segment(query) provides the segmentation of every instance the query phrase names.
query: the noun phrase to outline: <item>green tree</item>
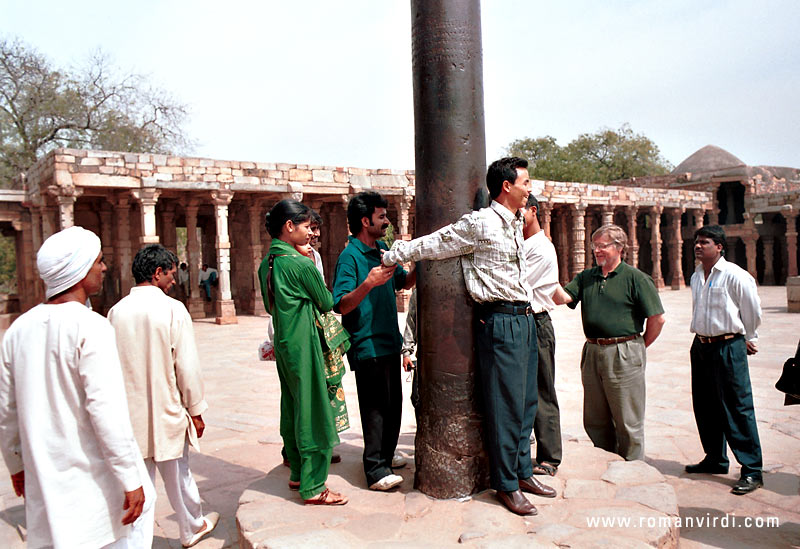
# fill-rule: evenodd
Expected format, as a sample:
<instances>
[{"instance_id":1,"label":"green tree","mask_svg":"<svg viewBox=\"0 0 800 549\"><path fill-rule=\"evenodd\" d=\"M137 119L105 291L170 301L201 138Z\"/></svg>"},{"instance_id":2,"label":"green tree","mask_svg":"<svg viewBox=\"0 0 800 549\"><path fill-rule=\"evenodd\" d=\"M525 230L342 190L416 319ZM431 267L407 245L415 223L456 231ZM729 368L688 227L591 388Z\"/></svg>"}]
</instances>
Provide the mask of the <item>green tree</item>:
<instances>
[{"instance_id":1,"label":"green tree","mask_svg":"<svg viewBox=\"0 0 800 549\"><path fill-rule=\"evenodd\" d=\"M529 169L532 177L538 179L606 184L614 180L651 175L664 175L674 168L660 153L658 146L644 135L634 133L627 123L617 130L605 128L591 134L583 134L564 147L559 146L554 138L550 136L535 139L527 138L516 140L508 146L507 153L528 159L531 165Z\"/></svg>"},{"instance_id":2,"label":"green tree","mask_svg":"<svg viewBox=\"0 0 800 549\"><path fill-rule=\"evenodd\" d=\"M16 291L16 265L15 242L13 237L5 236L0 233L0 293L12 293Z\"/></svg>"},{"instance_id":3,"label":"green tree","mask_svg":"<svg viewBox=\"0 0 800 549\"><path fill-rule=\"evenodd\" d=\"M0 187L8 187L12 178L24 172L43 154L56 147L91 148L131 152L169 153L186 151L192 146L183 130L188 108L174 99L165 91L151 85L145 77L135 74L119 75L102 52L92 54L82 68L65 70L54 68L46 58L19 40L0 39Z\"/></svg>"},{"instance_id":4,"label":"green tree","mask_svg":"<svg viewBox=\"0 0 800 549\"><path fill-rule=\"evenodd\" d=\"M387 228L386 233L381 239L390 249L395 239L394 229L393 225L389 222L389 227Z\"/></svg>"}]
</instances>

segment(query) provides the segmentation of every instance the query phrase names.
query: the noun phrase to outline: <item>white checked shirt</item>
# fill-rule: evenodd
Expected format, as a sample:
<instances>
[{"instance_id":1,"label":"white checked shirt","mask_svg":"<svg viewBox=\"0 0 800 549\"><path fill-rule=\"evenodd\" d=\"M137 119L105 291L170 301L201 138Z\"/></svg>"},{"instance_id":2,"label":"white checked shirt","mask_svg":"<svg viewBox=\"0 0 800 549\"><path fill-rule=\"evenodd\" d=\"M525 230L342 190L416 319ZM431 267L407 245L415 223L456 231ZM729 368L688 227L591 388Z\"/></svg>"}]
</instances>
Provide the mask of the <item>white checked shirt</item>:
<instances>
[{"instance_id":1,"label":"white checked shirt","mask_svg":"<svg viewBox=\"0 0 800 549\"><path fill-rule=\"evenodd\" d=\"M524 248L527 265L527 280L532 292L531 305L535 313L553 310L556 306L551 297L559 285L559 276L557 256L554 246L543 230L541 230L524 241Z\"/></svg>"},{"instance_id":2,"label":"white checked shirt","mask_svg":"<svg viewBox=\"0 0 800 549\"><path fill-rule=\"evenodd\" d=\"M761 322L761 308L755 280L749 273L737 265L726 261L723 256L719 258L706 281L702 264L698 266L690 279L693 301L693 311L690 332L704 336L712 337L728 333L743 334L747 341L756 341L758 336L756 331Z\"/></svg>"},{"instance_id":3,"label":"white checked shirt","mask_svg":"<svg viewBox=\"0 0 800 549\"><path fill-rule=\"evenodd\" d=\"M466 287L473 300L477 302L508 301L530 302L530 292L525 276L527 271L522 230L523 220L520 214L516 215L495 201L488 207L462 216L459 220L428 235L409 241L395 241L391 249L383 254L383 263L387 265L425 260L447 259L460 256Z\"/></svg>"}]
</instances>

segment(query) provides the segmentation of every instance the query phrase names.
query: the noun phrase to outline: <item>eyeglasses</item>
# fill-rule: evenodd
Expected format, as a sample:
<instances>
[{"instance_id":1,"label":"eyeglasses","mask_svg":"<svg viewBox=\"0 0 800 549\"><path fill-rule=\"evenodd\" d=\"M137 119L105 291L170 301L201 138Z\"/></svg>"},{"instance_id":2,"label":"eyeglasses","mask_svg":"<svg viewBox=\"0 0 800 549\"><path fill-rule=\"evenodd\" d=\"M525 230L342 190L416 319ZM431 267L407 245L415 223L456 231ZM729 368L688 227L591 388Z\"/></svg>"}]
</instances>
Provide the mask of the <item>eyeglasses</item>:
<instances>
[{"instance_id":1,"label":"eyeglasses","mask_svg":"<svg viewBox=\"0 0 800 549\"><path fill-rule=\"evenodd\" d=\"M608 243L592 243L591 245L591 249L594 250L605 250L612 246L616 245L615 241Z\"/></svg>"}]
</instances>

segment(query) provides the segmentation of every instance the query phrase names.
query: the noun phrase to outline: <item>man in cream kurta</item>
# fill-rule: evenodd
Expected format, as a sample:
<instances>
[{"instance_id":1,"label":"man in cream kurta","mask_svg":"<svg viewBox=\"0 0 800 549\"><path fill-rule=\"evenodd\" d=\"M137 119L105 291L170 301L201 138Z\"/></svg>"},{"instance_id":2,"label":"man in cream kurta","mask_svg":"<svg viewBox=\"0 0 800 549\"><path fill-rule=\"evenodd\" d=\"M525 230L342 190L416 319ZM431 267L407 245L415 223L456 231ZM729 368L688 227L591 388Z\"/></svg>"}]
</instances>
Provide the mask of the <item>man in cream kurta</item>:
<instances>
[{"instance_id":1,"label":"man in cream kurta","mask_svg":"<svg viewBox=\"0 0 800 549\"><path fill-rule=\"evenodd\" d=\"M150 547L152 543L154 490L147 475L131 429L113 330L106 319L84 306L88 295L99 292L106 268L102 260L100 241L92 232L74 226L49 237L37 253L38 270L45 283L47 302L36 306L12 323L3 340L0 367L0 445L16 493L25 497L28 548L49 547L81 548L116 547Z\"/></svg>"},{"instance_id":2,"label":"man in cream kurta","mask_svg":"<svg viewBox=\"0 0 800 549\"><path fill-rule=\"evenodd\" d=\"M218 518L217 512L203 516L199 492L188 466L188 445L197 446L197 439L202 436L204 425L201 415L208 407L205 400L191 318L184 305L166 294L174 284L178 260L176 255L157 243L141 249L134 258L132 269L137 286L110 310L108 316L116 334L133 429L152 480L157 467L164 480L168 498L176 514L182 545L192 546L215 527Z\"/></svg>"}]
</instances>

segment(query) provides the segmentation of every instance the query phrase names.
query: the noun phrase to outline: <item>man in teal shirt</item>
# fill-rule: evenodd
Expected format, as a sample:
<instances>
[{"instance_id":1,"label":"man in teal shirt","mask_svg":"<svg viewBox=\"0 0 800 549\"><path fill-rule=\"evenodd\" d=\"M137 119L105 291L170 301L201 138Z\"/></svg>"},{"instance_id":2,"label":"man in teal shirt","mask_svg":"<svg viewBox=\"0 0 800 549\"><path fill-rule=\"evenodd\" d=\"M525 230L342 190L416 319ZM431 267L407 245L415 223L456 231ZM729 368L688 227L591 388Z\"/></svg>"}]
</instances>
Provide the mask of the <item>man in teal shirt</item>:
<instances>
[{"instance_id":1,"label":"man in teal shirt","mask_svg":"<svg viewBox=\"0 0 800 549\"><path fill-rule=\"evenodd\" d=\"M646 355L645 350L659 335L664 323L664 310L651 277L622 261L622 254L627 244L627 236L621 227L610 224L601 226L592 236L592 247L598 266L581 271L561 292L557 291L553 298L556 303L567 303L574 309L580 301L584 333L587 340L582 353L581 374L584 391L584 428L595 446L618 454L627 460L644 459L645 373Z\"/></svg>"},{"instance_id":2,"label":"man in teal shirt","mask_svg":"<svg viewBox=\"0 0 800 549\"><path fill-rule=\"evenodd\" d=\"M402 405L401 354L402 339L397 322L396 290L411 288L415 284L416 274L397 266L386 267L381 264L381 254L389 248L381 240L390 224L385 211L389 203L377 192L362 192L353 197L348 204L348 223L351 234L346 247L340 255L336 265L333 290L334 310L341 313L343 324L351 336L351 347L347 354L351 369L355 372L364 443L363 463L368 486L374 490L388 490L400 484L403 479L392 472L392 463L400 431Z\"/></svg>"}]
</instances>

